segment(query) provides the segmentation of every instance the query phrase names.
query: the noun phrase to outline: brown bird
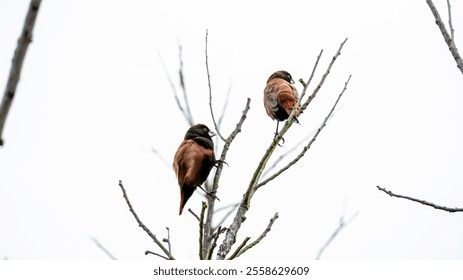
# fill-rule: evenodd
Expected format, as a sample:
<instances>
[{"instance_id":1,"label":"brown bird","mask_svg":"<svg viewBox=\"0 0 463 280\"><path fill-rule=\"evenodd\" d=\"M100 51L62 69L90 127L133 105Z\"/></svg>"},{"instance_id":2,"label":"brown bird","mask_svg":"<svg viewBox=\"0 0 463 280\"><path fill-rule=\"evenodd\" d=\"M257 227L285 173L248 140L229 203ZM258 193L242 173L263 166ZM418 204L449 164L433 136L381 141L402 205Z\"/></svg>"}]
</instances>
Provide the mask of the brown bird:
<instances>
[{"instance_id":1,"label":"brown bird","mask_svg":"<svg viewBox=\"0 0 463 280\"><path fill-rule=\"evenodd\" d=\"M180 145L174 156L173 167L177 177L180 188L180 205L179 214L180 216L186 203L198 186L200 187L207 178L212 168L215 166L216 162L212 138L215 134L209 130L207 126L203 124L197 124L190 127L186 133L183 141Z\"/></svg>"},{"instance_id":2,"label":"brown bird","mask_svg":"<svg viewBox=\"0 0 463 280\"><path fill-rule=\"evenodd\" d=\"M292 85L294 82L291 76L287 71L282 70L273 73L268 79L264 92L264 106L268 115L274 120L277 119L277 126L275 136L278 134L278 123L287 119L296 105L299 98L299 95L296 88ZM296 122L299 123L297 118L300 114L301 105L296 109L295 118Z\"/></svg>"}]
</instances>

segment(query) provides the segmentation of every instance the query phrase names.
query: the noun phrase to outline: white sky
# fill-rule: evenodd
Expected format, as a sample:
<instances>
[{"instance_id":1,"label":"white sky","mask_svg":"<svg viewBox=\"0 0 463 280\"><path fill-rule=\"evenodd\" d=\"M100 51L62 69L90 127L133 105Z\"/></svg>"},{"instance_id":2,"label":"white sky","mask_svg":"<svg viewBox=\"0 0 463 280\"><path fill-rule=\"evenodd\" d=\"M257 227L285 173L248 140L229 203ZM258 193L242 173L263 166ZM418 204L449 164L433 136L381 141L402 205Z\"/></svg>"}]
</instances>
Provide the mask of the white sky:
<instances>
[{"instance_id":1,"label":"white sky","mask_svg":"<svg viewBox=\"0 0 463 280\"><path fill-rule=\"evenodd\" d=\"M320 49L325 50L315 79L316 83L343 39L349 39L319 95L285 138L286 144L275 155L284 153L321 123L349 75L353 75L347 91L334 115L312 148L296 166L256 193L238 238L239 244L247 236L254 240L262 232L276 211L280 216L267 237L257 246L243 255L242 259L312 259L337 226L341 215L347 219L358 210L359 214L340 234L325 252L323 259L463 259L463 217L385 195L376 186L451 207L463 207L463 147L462 122L463 78L448 50L425 1L264 1L76 1L55 1L42 2L14 102L4 130L5 147L0 148L0 258L19 259L107 259L89 237L95 237L120 259L149 259L144 250L159 251L149 237L137 226L122 197L118 184L121 178L138 215L159 238L166 237L165 227L170 227L174 256L180 259L197 259L197 221L188 212L178 217L179 192L170 162L188 126L177 108L158 54L162 57L171 76L177 83L178 43L182 43L186 81L195 120L213 127L209 113L204 52L205 29L209 28L209 58L215 109L219 112L231 81L232 90L222 133L228 136L241 114L247 97L251 98L251 109L242 130L231 147L218 194L221 200L216 206L239 202L256 165L272 139L275 124L265 113L262 103L262 92L267 78L274 70L287 69L295 79L308 78ZM29 1L0 0L0 84L3 92L16 42L23 24ZM456 43L463 49L463 7L461 1L452 1ZM197 192L186 205L198 213L202 196ZM435 0L442 17L447 21L445 0ZM168 161L169 167L152 152L155 147Z\"/></svg>"}]
</instances>

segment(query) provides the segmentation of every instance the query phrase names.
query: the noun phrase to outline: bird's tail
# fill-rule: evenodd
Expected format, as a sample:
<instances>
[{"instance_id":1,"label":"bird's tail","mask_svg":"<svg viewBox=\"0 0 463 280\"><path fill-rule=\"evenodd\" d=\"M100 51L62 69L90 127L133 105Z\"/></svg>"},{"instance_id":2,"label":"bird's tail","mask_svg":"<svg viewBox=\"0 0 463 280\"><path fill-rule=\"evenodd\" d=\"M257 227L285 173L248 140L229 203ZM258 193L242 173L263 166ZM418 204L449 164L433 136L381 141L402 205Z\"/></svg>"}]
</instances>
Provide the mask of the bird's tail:
<instances>
[{"instance_id":1,"label":"bird's tail","mask_svg":"<svg viewBox=\"0 0 463 280\"><path fill-rule=\"evenodd\" d=\"M196 188L197 187L192 187L185 185L183 185L181 189L180 198L180 202L179 215L181 215L183 211L183 209L186 203L192 195Z\"/></svg>"}]
</instances>

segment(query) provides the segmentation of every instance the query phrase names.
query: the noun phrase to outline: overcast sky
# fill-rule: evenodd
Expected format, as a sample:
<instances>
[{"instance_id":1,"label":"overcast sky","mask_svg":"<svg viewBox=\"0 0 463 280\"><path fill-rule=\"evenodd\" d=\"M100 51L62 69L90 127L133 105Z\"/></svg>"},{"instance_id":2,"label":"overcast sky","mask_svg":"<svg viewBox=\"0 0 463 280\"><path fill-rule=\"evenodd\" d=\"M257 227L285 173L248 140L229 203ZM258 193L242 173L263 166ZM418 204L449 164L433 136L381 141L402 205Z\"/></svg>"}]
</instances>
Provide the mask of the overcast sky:
<instances>
[{"instance_id":1,"label":"overcast sky","mask_svg":"<svg viewBox=\"0 0 463 280\"><path fill-rule=\"evenodd\" d=\"M240 257L244 259L314 259L322 246L339 224L342 215L346 219L359 212L325 251L323 259L463 259L463 217L461 213L448 213L408 201L390 197L375 188L379 185L392 191L451 207L463 207L463 110L463 78L448 50L425 1L342 1L76 1L48 0L42 2L14 101L4 131L5 146L0 149L0 258L19 259L108 259L90 238L95 237L119 259L149 259L144 250L159 251L149 237L138 227L122 197L117 180L122 180L135 209L147 226L159 237L166 237L166 227L170 228L174 257L181 259L197 259L198 222L187 212L178 217L179 190L170 162L188 127L176 104L161 59L176 85L179 62L178 45L182 46L185 79L195 121L213 127L208 105L208 92L205 62L205 31L209 30L208 46L214 109L219 114L230 85L231 93L221 133L228 136L239 119L247 98L251 98L251 109L240 133L232 144L223 173L217 207L239 202L259 160L272 140L275 124L266 114L261 100L267 77L276 70L285 69L296 79L309 77L318 52L324 50L314 81L318 82L343 39L349 38L318 96L287 135L285 145L277 149L275 157L286 152L320 125L350 74L352 79L335 113L312 147L296 166L257 192L238 237L238 243L248 236L254 239L260 235L276 211L280 214L271 231L260 244ZM29 3L25 0L0 0L0 84L3 92L11 64L11 60ZM455 42L463 49L463 7L461 1L452 1ZM197 191L186 206L198 213L204 196ZM434 0L442 17L447 23L446 0ZM151 151L154 147L162 157Z\"/></svg>"}]
</instances>

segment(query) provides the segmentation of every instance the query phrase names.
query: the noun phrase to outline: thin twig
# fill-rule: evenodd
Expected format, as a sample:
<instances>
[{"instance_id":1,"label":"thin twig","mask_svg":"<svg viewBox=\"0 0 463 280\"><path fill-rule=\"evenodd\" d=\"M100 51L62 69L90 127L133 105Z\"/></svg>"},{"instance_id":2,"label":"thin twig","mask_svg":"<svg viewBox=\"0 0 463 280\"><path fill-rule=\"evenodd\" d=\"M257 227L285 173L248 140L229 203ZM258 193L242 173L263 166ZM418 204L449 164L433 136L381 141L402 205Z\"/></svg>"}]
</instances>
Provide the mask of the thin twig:
<instances>
[{"instance_id":1,"label":"thin twig","mask_svg":"<svg viewBox=\"0 0 463 280\"><path fill-rule=\"evenodd\" d=\"M212 92L210 74L209 70L208 57L208 31L206 28L205 45L205 59L207 75L208 82L209 96L209 106L214 126L218 136L220 137L222 141L225 141L225 139L221 134L215 118L212 106Z\"/></svg>"},{"instance_id":2,"label":"thin twig","mask_svg":"<svg viewBox=\"0 0 463 280\"><path fill-rule=\"evenodd\" d=\"M184 104L185 102L186 111L188 118L191 122L191 126L194 122L193 119L193 115L192 115L188 98L187 90L186 90L183 66L182 46L179 42L179 64L180 62L179 69L179 76L180 86L182 90L183 94Z\"/></svg>"},{"instance_id":3,"label":"thin twig","mask_svg":"<svg viewBox=\"0 0 463 280\"><path fill-rule=\"evenodd\" d=\"M332 242L342 229L346 226L357 216L359 212L355 212L345 223L344 218L345 217L341 216L338 227L336 229L322 247L320 248L318 253L316 259L319 260L326 249Z\"/></svg>"},{"instance_id":4,"label":"thin twig","mask_svg":"<svg viewBox=\"0 0 463 280\"><path fill-rule=\"evenodd\" d=\"M205 211L207 207L207 205L203 200L202 205L201 212L199 222L199 256L200 260L204 260L205 252L203 251L204 245L204 217Z\"/></svg>"},{"instance_id":5,"label":"thin twig","mask_svg":"<svg viewBox=\"0 0 463 280\"><path fill-rule=\"evenodd\" d=\"M188 208L188 212L189 212L197 219L198 223L200 220L199 216L195 213L194 214L193 210L190 209L192 208Z\"/></svg>"},{"instance_id":6,"label":"thin twig","mask_svg":"<svg viewBox=\"0 0 463 280\"><path fill-rule=\"evenodd\" d=\"M173 82L171 77L166 67L162 57L160 53L158 51L158 56L160 60L167 78L172 90L173 94L174 94L174 98L179 109L187 122L190 126L194 124L193 118L191 114L189 114L187 109L183 106L180 100L176 87Z\"/></svg>"},{"instance_id":7,"label":"thin twig","mask_svg":"<svg viewBox=\"0 0 463 280\"><path fill-rule=\"evenodd\" d=\"M208 252L207 260L211 260L213 253L214 250L217 244L217 241L220 235L226 231L226 228L222 228L220 225L215 233L214 235L213 233L212 239L213 239L210 250Z\"/></svg>"},{"instance_id":8,"label":"thin twig","mask_svg":"<svg viewBox=\"0 0 463 280\"><path fill-rule=\"evenodd\" d=\"M22 67L29 44L32 42L33 30L38 12L41 4L41 0L31 0L25 20L22 32L21 32L13 58L11 67L8 79L2 101L0 105L0 146L4 144L3 137L3 131L8 113L14 98L19 80Z\"/></svg>"},{"instance_id":9,"label":"thin twig","mask_svg":"<svg viewBox=\"0 0 463 280\"><path fill-rule=\"evenodd\" d=\"M279 216L278 217L278 213L275 213L273 217L274 218L271 218L269 223L268 225L262 234L254 241L242 249L236 254L234 258L236 258L238 257L259 243L270 231L273 224Z\"/></svg>"},{"instance_id":10,"label":"thin twig","mask_svg":"<svg viewBox=\"0 0 463 280\"><path fill-rule=\"evenodd\" d=\"M89 238L95 243L97 247L101 250L112 260L117 260L117 258L104 246L98 241L98 239L92 236Z\"/></svg>"},{"instance_id":11,"label":"thin twig","mask_svg":"<svg viewBox=\"0 0 463 280\"><path fill-rule=\"evenodd\" d=\"M378 190L382 191L389 195L393 197L401 198L409 200L428 206L432 207L436 209L445 211L450 212L463 212L463 208L458 208L456 207L452 208L444 206L440 206L433 203L411 197L398 194L396 194L386 189L379 186L377 186Z\"/></svg>"},{"instance_id":12,"label":"thin twig","mask_svg":"<svg viewBox=\"0 0 463 280\"><path fill-rule=\"evenodd\" d=\"M451 36L448 32L441 18L437 9L432 1L433 0L426 0L427 3L435 19L435 21L440 30L445 41L448 46L451 53L457 64L457 66L463 74L463 60L459 53L459 52Z\"/></svg>"},{"instance_id":13,"label":"thin twig","mask_svg":"<svg viewBox=\"0 0 463 280\"><path fill-rule=\"evenodd\" d=\"M170 234L170 230L169 227L166 227L167 233L167 238L163 238L163 242L166 242L168 245L168 250L171 254L172 253L171 248Z\"/></svg>"},{"instance_id":14,"label":"thin twig","mask_svg":"<svg viewBox=\"0 0 463 280\"><path fill-rule=\"evenodd\" d=\"M285 166L283 167L278 171L261 182L261 183L257 184L256 189L257 189L263 186L277 177L282 173L287 170L293 165L299 161L311 147L312 145L316 140L318 136L323 129L326 125L331 116L345 91L346 91L347 87L348 84L351 78L351 74L345 83L344 87L339 95L336 100L334 104L322 123L314 135L308 143L302 150L295 159L294 159Z\"/></svg>"},{"instance_id":15,"label":"thin twig","mask_svg":"<svg viewBox=\"0 0 463 280\"><path fill-rule=\"evenodd\" d=\"M452 22L451 6L450 1L451 0L447 0L448 13L449 21L448 19L449 25L451 36L452 41L454 41L454 30Z\"/></svg>"},{"instance_id":16,"label":"thin twig","mask_svg":"<svg viewBox=\"0 0 463 280\"><path fill-rule=\"evenodd\" d=\"M168 260L169 260L169 258L157 253L147 250L145 251L145 255L151 254L162 258Z\"/></svg>"},{"instance_id":17,"label":"thin twig","mask_svg":"<svg viewBox=\"0 0 463 280\"><path fill-rule=\"evenodd\" d=\"M229 260L231 260L238 256L237 255L250 239L250 237L246 237L243 241L232 254L228 259Z\"/></svg>"},{"instance_id":18,"label":"thin twig","mask_svg":"<svg viewBox=\"0 0 463 280\"><path fill-rule=\"evenodd\" d=\"M130 211L140 227L142 228L161 249L166 255L167 255L168 259L173 260L175 259L171 254L163 245L157 238L143 223L139 218L132 206L130 202L125 189L121 180L119 180L119 185L123 194L123 196L128 206Z\"/></svg>"}]
</instances>

